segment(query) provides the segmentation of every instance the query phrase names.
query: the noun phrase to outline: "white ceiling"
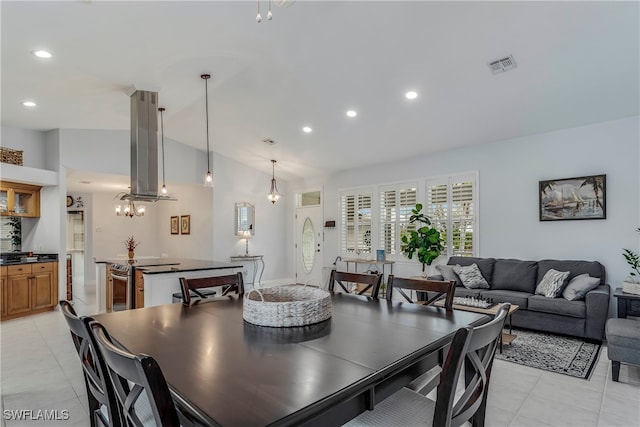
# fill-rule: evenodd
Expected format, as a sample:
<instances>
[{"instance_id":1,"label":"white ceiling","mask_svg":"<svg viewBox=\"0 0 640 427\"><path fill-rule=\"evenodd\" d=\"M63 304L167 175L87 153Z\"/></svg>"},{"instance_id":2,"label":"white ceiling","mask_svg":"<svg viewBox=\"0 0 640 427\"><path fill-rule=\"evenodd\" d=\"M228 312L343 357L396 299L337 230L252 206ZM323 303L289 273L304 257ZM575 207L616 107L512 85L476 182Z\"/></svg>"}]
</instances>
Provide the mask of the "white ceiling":
<instances>
[{"instance_id":1,"label":"white ceiling","mask_svg":"<svg viewBox=\"0 0 640 427\"><path fill-rule=\"evenodd\" d=\"M199 74L213 74L209 84L211 149L270 174L270 158L278 159L278 174L283 179L320 174L419 155L639 114L640 46L639 2L450 2L298 1L287 8L274 7L274 20L255 23L256 1L164 2L109 2L87 1L51 2L1 2L2 72L2 125L46 131L54 128L129 129L129 95L133 88L158 91L161 105L165 106L165 136L205 150L204 83ZM506 73L493 76L487 65L490 61L512 54L518 67ZM38 59L29 52L43 47L55 55L49 60ZM409 88L418 91L420 97L410 102L403 97ZM38 107L26 110L20 103L27 98L37 101ZM346 118L345 111L351 107L359 112L355 119ZM271 147L261 141L268 137L279 143ZM308 135L300 130L305 124L315 129ZM262 14L266 16L267 0L262 0Z\"/></svg>"}]
</instances>

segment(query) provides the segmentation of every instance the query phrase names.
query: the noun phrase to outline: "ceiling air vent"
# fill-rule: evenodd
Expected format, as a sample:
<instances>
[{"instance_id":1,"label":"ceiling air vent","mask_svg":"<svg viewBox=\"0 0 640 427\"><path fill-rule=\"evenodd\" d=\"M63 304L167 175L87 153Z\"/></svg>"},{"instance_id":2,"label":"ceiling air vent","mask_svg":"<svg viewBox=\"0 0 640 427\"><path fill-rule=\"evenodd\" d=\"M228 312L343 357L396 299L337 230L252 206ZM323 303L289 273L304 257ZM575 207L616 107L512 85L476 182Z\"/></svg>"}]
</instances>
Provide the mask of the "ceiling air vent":
<instances>
[{"instance_id":1,"label":"ceiling air vent","mask_svg":"<svg viewBox=\"0 0 640 427\"><path fill-rule=\"evenodd\" d=\"M261 140L268 145L272 145L271 146L276 144L276 141L272 140L274 139L268 138L264 138L266 139Z\"/></svg>"},{"instance_id":2,"label":"ceiling air vent","mask_svg":"<svg viewBox=\"0 0 640 427\"><path fill-rule=\"evenodd\" d=\"M489 67L494 75L500 73L505 72L516 67L517 66L512 56L510 54L509 56L489 63Z\"/></svg>"}]
</instances>

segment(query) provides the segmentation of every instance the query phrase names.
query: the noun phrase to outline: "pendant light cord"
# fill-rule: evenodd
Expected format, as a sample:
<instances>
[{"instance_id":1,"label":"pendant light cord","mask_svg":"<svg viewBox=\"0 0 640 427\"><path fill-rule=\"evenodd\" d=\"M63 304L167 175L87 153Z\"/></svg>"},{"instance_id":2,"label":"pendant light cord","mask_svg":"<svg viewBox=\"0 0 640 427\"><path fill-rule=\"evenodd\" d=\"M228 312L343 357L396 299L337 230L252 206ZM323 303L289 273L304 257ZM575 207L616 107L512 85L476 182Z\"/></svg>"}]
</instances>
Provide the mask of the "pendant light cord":
<instances>
[{"instance_id":1,"label":"pendant light cord","mask_svg":"<svg viewBox=\"0 0 640 427\"><path fill-rule=\"evenodd\" d=\"M164 134L163 117L163 113L166 109L162 107L159 109L161 117L161 137L162 159L162 181L163 187L167 187L165 185L165 161L164 140Z\"/></svg>"},{"instance_id":2,"label":"pendant light cord","mask_svg":"<svg viewBox=\"0 0 640 427\"><path fill-rule=\"evenodd\" d=\"M210 163L209 128L209 115L208 92L208 80L211 76L206 74L201 77L205 79L205 92L206 114L206 127L207 149L207 173L210 174Z\"/></svg>"}]
</instances>

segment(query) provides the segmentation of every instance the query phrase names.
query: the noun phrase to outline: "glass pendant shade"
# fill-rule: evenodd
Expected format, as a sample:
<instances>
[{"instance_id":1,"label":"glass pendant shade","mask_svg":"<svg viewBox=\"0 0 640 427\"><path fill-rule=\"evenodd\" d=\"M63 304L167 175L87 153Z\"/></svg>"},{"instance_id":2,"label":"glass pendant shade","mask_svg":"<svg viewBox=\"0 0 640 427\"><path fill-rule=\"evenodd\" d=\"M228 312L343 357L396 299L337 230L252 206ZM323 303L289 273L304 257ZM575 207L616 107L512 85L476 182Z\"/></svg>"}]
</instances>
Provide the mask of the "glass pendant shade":
<instances>
[{"instance_id":1,"label":"glass pendant shade","mask_svg":"<svg viewBox=\"0 0 640 427\"><path fill-rule=\"evenodd\" d=\"M123 205L117 204L115 207L115 212L117 216L126 216L132 218L135 216L144 216L146 207L143 205L136 205L133 200L128 200L128 205Z\"/></svg>"},{"instance_id":2,"label":"glass pendant shade","mask_svg":"<svg viewBox=\"0 0 640 427\"><path fill-rule=\"evenodd\" d=\"M277 185L275 177L275 166L276 160L271 160L272 164L272 177L270 190L267 196L268 200L273 204L274 204L281 198L281 194L278 192Z\"/></svg>"}]
</instances>

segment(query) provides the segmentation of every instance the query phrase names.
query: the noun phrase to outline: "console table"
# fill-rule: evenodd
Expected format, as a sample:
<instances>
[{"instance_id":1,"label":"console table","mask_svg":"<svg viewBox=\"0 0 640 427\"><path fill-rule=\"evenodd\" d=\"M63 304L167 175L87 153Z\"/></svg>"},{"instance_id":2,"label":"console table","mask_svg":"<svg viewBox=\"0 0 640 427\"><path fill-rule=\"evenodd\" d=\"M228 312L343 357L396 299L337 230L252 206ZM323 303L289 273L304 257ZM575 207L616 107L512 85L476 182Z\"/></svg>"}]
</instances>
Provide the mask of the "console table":
<instances>
[{"instance_id":1,"label":"console table","mask_svg":"<svg viewBox=\"0 0 640 427\"><path fill-rule=\"evenodd\" d=\"M388 265L390 266L390 270L389 274L393 274L393 267L394 261L382 261L362 259L346 259L342 261L345 262L347 271L349 271L349 266L352 262L354 265L354 272L358 272L358 264L364 264L370 267L374 265L376 266L376 271L378 265L382 265L382 273L384 277L385 273L385 266Z\"/></svg>"},{"instance_id":2,"label":"console table","mask_svg":"<svg viewBox=\"0 0 640 427\"><path fill-rule=\"evenodd\" d=\"M622 288L616 288L614 292L614 296L617 300L617 312L618 310L617 318L625 318L628 316L635 316L640 317L640 295L622 292Z\"/></svg>"},{"instance_id":3,"label":"console table","mask_svg":"<svg viewBox=\"0 0 640 427\"><path fill-rule=\"evenodd\" d=\"M261 284L261 278L264 271L265 266L263 258L263 255L239 255L235 256L231 256L230 259L233 262L253 262L253 273L252 280L250 284L255 287L256 282L259 287ZM256 277L260 273L257 279L256 281Z\"/></svg>"}]
</instances>

